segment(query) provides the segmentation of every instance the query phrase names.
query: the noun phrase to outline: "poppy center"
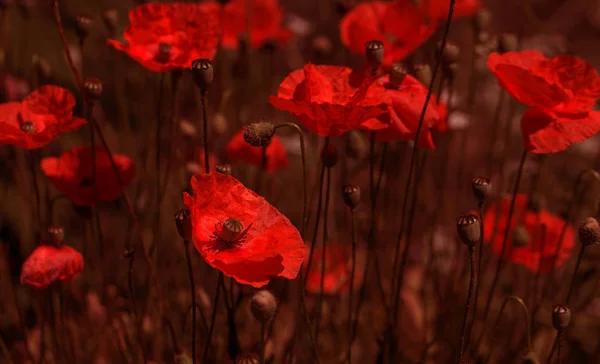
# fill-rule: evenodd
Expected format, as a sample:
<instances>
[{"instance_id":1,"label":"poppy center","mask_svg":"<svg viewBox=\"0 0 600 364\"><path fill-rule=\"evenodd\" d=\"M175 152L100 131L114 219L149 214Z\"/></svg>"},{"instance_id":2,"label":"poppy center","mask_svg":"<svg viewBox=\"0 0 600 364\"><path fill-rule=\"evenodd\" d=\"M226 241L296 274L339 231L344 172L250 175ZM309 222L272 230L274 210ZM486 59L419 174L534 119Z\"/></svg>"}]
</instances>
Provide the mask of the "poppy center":
<instances>
[{"instance_id":1,"label":"poppy center","mask_svg":"<svg viewBox=\"0 0 600 364\"><path fill-rule=\"evenodd\" d=\"M154 58L154 60L160 63L164 63L168 62L170 57L171 51L171 45L167 43L160 43L158 47L158 50Z\"/></svg>"},{"instance_id":2,"label":"poppy center","mask_svg":"<svg viewBox=\"0 0 600 364\"><path fill-rule=\"evenodd\" d=\"M28 133L32 133L35 132L35 127L33 123L28 121L29 122L24 122L20 124L20 129L24 132Z\"/></svg>"},{"instance_id":3,"label":"poppy center","mask_svg":"<svg viewBox=\"0 0 600 364\"><path fill-rule=\"evenodd\" d=\"M231 243L237 241L243 233L243 224L238 220L234 218L228 218L223 224L220 234L220 238L225 242Z\"/></svg>"}]
</instances>

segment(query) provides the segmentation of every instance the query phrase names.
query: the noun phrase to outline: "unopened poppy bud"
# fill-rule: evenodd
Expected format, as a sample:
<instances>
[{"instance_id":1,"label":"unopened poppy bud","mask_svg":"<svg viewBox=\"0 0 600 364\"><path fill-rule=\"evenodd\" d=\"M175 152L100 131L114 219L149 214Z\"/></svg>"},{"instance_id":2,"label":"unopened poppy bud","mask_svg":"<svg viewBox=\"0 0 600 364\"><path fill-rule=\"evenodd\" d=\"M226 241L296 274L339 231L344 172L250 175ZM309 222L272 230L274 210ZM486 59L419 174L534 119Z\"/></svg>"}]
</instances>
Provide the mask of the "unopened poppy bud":
<instances>
[{"instance_id":1,"label":"unopened poppy bud","mask_svg":"<svg viewBox=\"0 0 600 364\"><path fill-rule=\"evenodd\" d=\"M334 167L337 163L338 159L338 155L337 148L331 143L327 143L327 144L323 150L321 156L322 161L325 166L325 167L329 168Z\"/></svg>"},{"instance_id":2,"label":"unopened poppy bud","mask_svg":"<svg viewBox=\"0 0 600 364\"><path fill-rule=\"evenodd\" d=\"M48 228L46 232L46 237L45 239L48 244L56 246L61 246L64 241L65 234L64 229L65 228L58 226L54 225L49 227Z\"/></svg>"},{"instance_id":3,"label":"unopened poppy bud","mask_svg":"<svg viewBox=\"0 0 600 364\"><path fill-rule=\"evenodd\" d=\"M600 225L595 217L588 217L581 223L578 230L579 240L583 247L587 247L592 245L596 245L600 244Z\"/></svg>"},{"instance_id":4,"label":"unopened poppy bud","mask_svg":"<svg viewBox=\"0 0 600 364\"><path fill-rule=\"evenodd\" d=\"M244 132L244 140L249 144L255 147L265 147L269 145L275 133L275 124L268 122L261 121L263 122L258 122L248 125Z\"/></svg>"},{"instance_id":5,"label":"unopened poppy bud","mask_svg":"<svg viewBox=\"0 0 600 364\"><path fill-rule=\"evenodd\" d=\"M480 204L488 200L491 194L492 190L492 185L490 179L486 177L476 177L472 179L472 190L475 197Z\"/></svg>"},{"instance_id":6,"label":"unopened poppy bud","mask_svg":"<svg viewBox=\"0 0 600 364\"><path fill-rule=\"evenodd\" d=\"M258 354L252 353L243 353L245 354L238 355L235 360L235 364L259 364L260 360L260 358Z\"/></svg>"},{"instance_id":7,"label":"unopened poppy bud","mask_svg":"<svg viewBox=\"0 0 600 364\"><path fill-rule=\"evenodd\" d=\"M192 228L190 216L190 210L185 208L181 209L174 214L174 217L176 224L177 229L179 234L184 241L192 241Z\"/></svg>"},{"instance_id":8,"label":"unopened poppy bud","mask_svg":"<svg viewBox=\"0 0 600 364\"><path fill-rule=\"evenodd\" d=\"M100 79L96 78L87 78L84 82L84 88L86 96L91 100L95 101L99 100L102 94L103 90L103 85Z\"/></svg>"},{"instance_id":9,"label":"unopened poppy bud","mask_svg":"<svg viewBox=\"0 0 600 364\"><path fill-rule=\"evenodd\" d=\"M382 41L376 40L371 40L365 43L366 57L367 61L373 68L377 68L383 63L384 57L384 45Z\"/></svg>"},{"instance_id":10,"label":"unopened poppy bud","mask_svg":"<svg viewBox=\"0 0 600 364\"><path fill-rule=\"evenodd\" d=\"M472 214L467 215L459 216L456 221L458 235L461 242L470 247L474 247L479 241L481 237L480 230L480 224L479 219L476 215Z\"/></svg>"},{"instance_id":11,"label":"unopened poppy bud","mask_svg":"<svg viewBox=\"0 0 600 364\"><path fill-rule=\"evenodd\" d=\"M343 189L343 198L346 205L353 210L357 207L360 202L361 198L361 188L357 185L346 185Z\"/></svg>"},{"instance_id":12,"label":"unopened poppy bud","mask_svg":"<svg viewBox=\"0 0 600 364\"><path fill-rule=\"evenodd\" d=\"M107 29L111 38L116 34L116 31L118 19L118 15L119 15L117 10L113 8L114 9L109 9L104 12L103 15L103 19L105 26Z\"/></svg>"},{"instance_id":13,"label":"unopened poppy bud","mask_svg":"<svg viewBox=\"0 0 600 364\"><path fill-rule=\"evenodd\" d=\"M235 242L239 238L243 231L243 224L238 220L234 218L229 218L223 223L220 235L221 239L226 242Z\"/></svg>"},{"instance_id":14,"label":"unopened poppy bud","mask_svg":"<svg viewBox=\"0 0 600 364\"><path fill-rule=\"evenodd\" d=\"M426 87L430 85L432 78L432 72L430 66L427 64L418 64L414 66L415 75L418 80Z\"/></svg>"},{"instance_id":15,"label":"unopened poppy bud","mask_svg":"<svg viewBox=\"0 0 600 364\"><path fill-rule=\"evenodd\" d=\"M93 25L94 21L92 17L86 14L81 14L75 17L75 25L76 31L80 40L83 40L87 38Z\"/></svg>"},{"instance_id":16,"label":"unopened poppy bud","mask_svg":"<svg viewBox=\"0 0 600 364\"><path fill-rule=\"evenodd\" d=\"M474 17L473 18L473 24L475 28L475 31L478 33L482 31L486 31L488 29L491 22L492 16L490 11L484 8L482 8L476 12Z\"/></svg>"},{"instance_id":17,"label":"unopened poppy bud","mask_svg":"<svg viewBox=\"0 0 600 364\"><path fill-rule=\"evenodd\" d=\"M510 52L515 51L518 49L518 37L514 34L509 33L505 33L500 36L499 45L499 49L500 53Z\"/></svg>"},{"instance_id":18,"label":"unopened poppy bud","mask_svg":"<svg viewBox=\"0 0 600 364\"><path fill-rule=\"evenodd\" d=\"M230 164L220 164L216 166L216 171L219 173L227 175L231 175L232 173L232 168Z\"/></svg>"},{"instance_id":19,"label":"unopened poppy bud","mask_svg":"<svg viewBox=\"0 0 600 364\"><path fill-rule=\"evenodd\" d=\"M438 42L437 47L438 56L441 51L442 55L442 60L446 65L458 62L460 54L460 50L458 46L454 43L450 42L446 42L445 48L441 50L442 42Z\"/></svg>"},{"instance_id":20,"label":"unopened poppy bud","mask_svg":"<svg viewBox=\"0 0 600 364\"><path fill-rule=\"evenodd\" d=\"M277 309L277 302L275 298L271 292L267 290L260 290L253 295L251 301L250 305L251 311L253 315L259 322L264 323L268 322L275 314Z\"/></svg>"},{"instance_id":21,"label":"unopened poppy bud","mask_svg":"<svg viewBox=\"0 0 600 364\"><path fill-rule=\"evenodd\" d=\"M524 364L540 364L539 356L535 352L531 351L524 356L522 358Z\"/></svg>"},{"instance_id":22,"label":"unopened poppy bud","mask_svg":"<svg viewBox=\"0 0 600 364\"><path fill-rule=\"evenodd\" d=\"M390 81L394 86L399 87L402 83L407 75L408 71L406 67L403 63L397 63L392 66L392 68L390 71Z\"/></svg>"},{"instance_id":23,"label":"unopened poppy bud","mask_svg":"<svg viewBox=\"0 0 600 364\"><path fill-rule=\"evenodd\" d=\"M209 59L197 59L192 62L192 73L194 81L196 85L201 91L206 92L212 84L214 77L214 69L212 63Z\"/></svg>"},{"instance_id":24,"label":"unopened poppy bud","mask_svg":"<svg viewBox=\"0 0 600 364\"><path fill-rule=\"evenodd\" d=\"M169 61L171 53L172 46L170 44L166 43L160 43L158 47L158 50L154 57L154 61L161 63L165 63Z\"/></svg>"},{"instance_id":25,"label":"unopened poppy bud","mask_svg":"<svg viewBox=\"0 0 600 364\"><path fill-rule=\"evenodd\" d=\"M553 306L552 315L552 322L553 326L557 331L561 331L565 329L569 326L571 318L571 310L567 305L558 304Z\"/></svg>"},{"instance_id":26,"label":"unopened poppy bud","mask_svg":"<svg viewBox=\"0 0 600 364\"><path fill-rule=\"evenodd\" d=\"M525 247L529 245L530 239L529 233L523 225L518 225L515 229L513 233L512 239L512 243L513 247L518 248L520 248Z\"/></svg>"}]
</instances>

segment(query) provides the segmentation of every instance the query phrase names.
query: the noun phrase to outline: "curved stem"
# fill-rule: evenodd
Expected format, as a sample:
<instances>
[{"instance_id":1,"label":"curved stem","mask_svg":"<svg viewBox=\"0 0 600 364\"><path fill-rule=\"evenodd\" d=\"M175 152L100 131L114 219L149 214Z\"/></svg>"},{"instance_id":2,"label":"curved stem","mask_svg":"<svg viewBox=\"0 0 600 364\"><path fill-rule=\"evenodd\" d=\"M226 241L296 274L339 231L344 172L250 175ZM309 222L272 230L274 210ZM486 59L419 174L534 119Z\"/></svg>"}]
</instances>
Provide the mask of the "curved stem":
<instances>
[{"instance_id":1,"label":"curved stem","mask_svg":"<svg viewBox=\"0 0 600 364\"><path fill-rule=\"evenodd\" d=\"M327 248L328 232L328 214L330 198L331 174L331 168L327 167L327 174L326 191L324 212L323 221L323 234L321 267L320 286L318 302L317 307L317 311L315 329L315 339L318 343L318 338L320 325L320 321L322 310L322 304L324 292L324 284L327 258L326 257Z\"/></svg>"},{"instance_id":2,"label":"curved stem","mask_svg":"<svg viewBox=\"0 0 600 364\"><path fill-rule=\"evenodd\" d=\"M470 327L468 333L467 346L471 338L472 328L477 316L479 293L481 275L483 252L484 231L485 233L484 224L484 203L483 201L478 204L479 210L480 232L480 237L478 253L478 258L476 274L476 282L474 299L473 304L473 319Z\"/></svg>"},{"instance_id":3,"label":"curved stem","mask_svg":"<svg viewBox=\"0 0 600 364\"><path fill-rule=\"evenodd\" d=\"M219 300L220 296L221 286L223 283L223 273L219 270L218 281L216 287L215 297L213 302L213 306L208 334L205 345L202 363L204 364L208 364L208 355L209 349L211 345L212 335L214 330L218 308Z\"/></svg>"},{"instance_id":4,"label":"curved stem","mask_svg":"<svg viewBox=\"0 0 600 364\"><path fill-rule=\"evenodd\" d=\"M184 240L186 258L187 264L190 283L190 290L192 302L192 360L193 364L196 364L196 326L197 322L196 305L196 296L193 269L191 258L190 249L190 241Z\"/></svg>"},{"instance_id":5,"label":"curved stem","mask_svg":"<svg viewBox=\"0 0 600 364\"><path fill-rule=\"evenodd\" d=\"M468 318L472 295L475 283L475 269L474 248L473 246L469 247L470 269L470 278L468 292L463 319L462 329L461 330L460 349L457 363L459 364L462 362L463 354L466 348L465 340L466 338L466 330L468 323ZM483 236L481 236L480 241L483 240Z\"/></svg>"},{"instance_id":6,"label":"curved stem","mask_svg":"<svg viewBox=\"0 0 600 364\"><path fill-rule=\"evenodd\" d=\"M203 129L204 154L205 162L205 173L210 173L209 159L208 136L208 129L207 106L207 94L206 90L201 92L202 107Z\"/></svg>"},{"instance_id":7,"label":"curved stem","mask_svg":"<svg viewBox=\"0 0 600 364\"><path fill-rule=\"evenodd\" d=\"M493 327L497 326L506 306L510 301L514 301L518 304L523 308L523 312L526 322L527 348L528 352L532 352L531 331L531 317L528 309L526 304L520 297L516 296L508 296L503 302L496 320ZM491 349L490 352L486 361L486 362L490 360L492 353Z\"/></svg>"},{"instance_id":8,"label":"curved stem","mask_svg":"<svg viewBox=\"0 0 600 364\"><path fill-rule=\"evenodd\" d=\"M584 254L585 248L586 247L582 246L579 253L576 264L570 284L569 289L565 303L568 305L570 302L575 284L576 277Z\"/></svg>"},{"instance_id":9,"label":"curved stem","mask_svg":"<svg viewBox=\"0 0 600 364\"><path fill-rule=\"evenodd\" d=\"M351 348L354 337L354 334L352 328L353 296L354 280L356 265L356 247L357 243L356 238L356 220L355 211L353 208L351 211L351 224L352 246L352 254L350 284L349 290L348 317L348 323L347 332L349 336L347 351L346 356L349 364L351 364Z\"/></svg>"}]
</instances>

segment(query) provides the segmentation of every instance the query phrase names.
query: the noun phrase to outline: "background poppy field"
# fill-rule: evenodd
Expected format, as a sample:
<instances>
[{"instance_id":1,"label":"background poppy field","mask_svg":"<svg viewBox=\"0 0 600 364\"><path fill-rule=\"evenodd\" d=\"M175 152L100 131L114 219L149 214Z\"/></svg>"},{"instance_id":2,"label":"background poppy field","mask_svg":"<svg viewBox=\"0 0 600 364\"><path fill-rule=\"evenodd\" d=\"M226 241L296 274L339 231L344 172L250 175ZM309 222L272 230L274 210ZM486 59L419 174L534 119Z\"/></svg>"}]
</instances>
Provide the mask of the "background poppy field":
<instances>
[{"instance_id":1,"label":"background poppy field","mask_svg":"<svg viewBox=\"0 0 600 364\"><path fill-rule=\"evenodd\" d=\"M96 0L0 0L0 363L340 363L600 363L600 223L600 113L597 109L600 96L600 0L206 0L192 1Z\"/></svg>"}]
</instances>

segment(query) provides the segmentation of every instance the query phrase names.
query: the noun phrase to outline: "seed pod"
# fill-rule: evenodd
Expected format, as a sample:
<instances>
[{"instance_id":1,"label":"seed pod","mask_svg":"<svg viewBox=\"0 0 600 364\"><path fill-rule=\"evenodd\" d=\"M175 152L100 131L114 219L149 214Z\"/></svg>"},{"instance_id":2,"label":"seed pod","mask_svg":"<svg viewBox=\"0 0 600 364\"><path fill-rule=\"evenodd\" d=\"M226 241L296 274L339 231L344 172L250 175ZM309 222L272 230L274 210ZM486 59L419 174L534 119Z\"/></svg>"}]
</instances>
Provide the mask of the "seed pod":
<instances>
[{"instance_id":1,"label":"seed pod","mask_svg":"<svg viewBox=\"0 0 600 364\"><path fill-rule=\"evenodd\" d=\"M507 33L500 35L499 48L500 53L510 52L515 51L518 49L518 39L516 35L514 34L508 33Z\"/></svg>"},{"instance_id":2,"label":"seed pod","mask_svg":"<svg viewBox=\"0 0 600 364\"><path fill-rule=\"evenodd\" d=\"M260 359L258 354L252 353L243 353L245 354L238 355L235 360L235 364L259 364Z\"/></svg>"},{"instance_id":3,"label":"seed pod","mask_svg":"<svg viewBox=\"0 0 600 364\"><path fill-rule=\"evenodd\" d=\"M399 87L402 83L407 75L408 71L406 67L403 63L397 63L392 66L392 68L390 71L390 81L394 86Z\"/></svg>"},{"instance_id":4,"label":"seed pod","mask_svg":"<svg viewBox=\"0 0 600 364\"><path fill-rule=\"evenodd\" d=\"M229 175L233 174L232 173L232 168L230 164L220 164L216 166L216 171L222 174Z\"/></svg>"},{"instance_id":5,"label":"seed pod","mask_svg":"<svg viewBox=\"0 0 600 364\"><path fill-rule=\"evenodd\" d=\"M94 23L94 19L89 15L85 14L81 14L76 16L75 21L75 25L76 31L80 40L84 40L88 37L92 27Z\"/></svg>"},{"instance_id":6,"label":"seed pod","mask_svg":"<svg viewBox=\"0 0 600 364\"><path fill-rule=\"evenodd\" d=\"M473 23L476 33L479 33L483 31L487 31L491 22L491 20L492 16L490 11L484 8L482 8L476 12L474 17L473 18Z\"/></svg>"},{"instance_id":7,"label":"seed pod","mask_svg":"<svg viewBox=\"0 0 600 364\"><path fill-rule=\"evenodd\" d=\"M476 177L472 179L472 190L475 197L480 204L488 200L491 194L492 190L492 185L490 179L486 177Z\"/></svg>"},{"instance_id":8,"label":"seed pod","mask_svg":"<svg viewBox=\"0 0 600 364\"><path fill-rule=\"evenodd\" d=\"M117 10L113 8L114 9L109 9L104 12L103 15L103 19L105 26L107 29L111 38L114 38L116 31L119 14Z\"/></svg>"},{"instance_id":9,"label":"seed pod","mask_svg":"<svg viewBox=\"0 0 600 364\"><path fill-rule=\"evenodd\" d=\"M467 215L459 216L456 221L458 235L461 242L468 246L472 248L478 243L481 237L480 230L480 224L479 219L476 215L472 214Z\"/></svg>"},{"instance_id":10,"label":"seed pod","mask_svg":"<svg viewBox=\"0 0 600 364\"><path fill-rule=\"evenodd\" d=\"M571 314L572 314L571 310L567 305L558 304L553 306L552 315L552 322L553 326L557 331L561 331L565 329L569 326L571 318Z\"/></svg>"},{"instance_id":11,"label":"seed pod","mask_svg":"<svg viewBox=\"0 0 600 364\"><path fill-rule=\"evenodd\" d=\"M579 240L583 247L587 247L592 245L596 245L600 244L600 225L596 218L592 217L587 217L580 225L578 231Z\"/></svg>"},{"instance_id":12,"label":"seed pod","mask_svg":"<svg viewBox=\"0 0 600 364\"><path fill-rule=\"evenodd\" d=\"M429 87L430 84L432 79L432 72L430 66L427 64L418 64L414 66L414 70L416 78L426 87Z\"/></svg>"},{"instance_id":13,"label":"seed pod","mask_svg":"<svg viewBox=\"0 0 600 364\"><path fill-rule=\"evenodd\" d=\"M330 141L323 150L321 156L322 162L324 163L325 167L329 168L333 167L337 164L338 158L338 153L336 148Z\"/></svg>"},{"instance_id":14,"label":"seed pod","mask_svg":"<svg viewBox=\"0 0 600 364\"><path fill-rule=\"evenodd\" d=\"M273 123L261 121L248 125L244 132L244 140L249 144L256 147L265 147L269 145L275 133L275 126Z\"/></svg>"},{"instance_id":15,"label":"seed pod","mask_svg":"<svg viewBox=\"0 0 600 364\"><path fill-rule=\"evenodd\" d=\"M174 214L175 223L179 234L183 240L188 242L192 240L192 226L190 216L190 210L186 208L181 209Z\"/></svg>"},{"instance_id":16,"label":"seed pod","mask_svg":"<svg viewBox=\"0 0 600 364\"><path fill-rule=\"evenodd\" d=\"M26 133L34 133L35 131L35 126L32 122L28 121L23 121L25 122L20 123L20 130Z\"/></svg>"},{"instance_id":17,"label":"seed pod","mask_svg":"<svg viewBox=\"0 0 600 364\"><path fill-rule=\"evenodd\" d=\"M343 189L343 198L346 205L352 210L356 208L360 202L361 198L361 188L357 185L346 185Z\"/></svg>"},{"instance_id":18,"label":"seed pod","mask_svg":"<svg viewBox=\"0 0 600 364\"><path fill-rule=\"evenodd\" d=\"M86 96L91 100L95 101L99 100L102 94L103 90L103 85L101 80L97 78L87 78L84 82L84 88Z\"/></svg>"},{"instance_id":19,"label":"seed pod","mask_svg":"<svg viewBox=\"0 0 600 364\"><path fill-rule=\"evenodd\" d=\"M253 315L259 322L264 323L268 322L275 314L277 309L277 302L275 298L271 292L263 289L255 293L252 298L250 305L251 311Z\"/></svg>"},{"instance_id":20,"label":"seed pod","mask_svg":"<svg viewBox=\"0 0 600 364\"><path fill-rule=\"evenodd\" d=\"M520 248L528 246L530 241L530 237L528 232L523 225L518 225L515 229L513 233L512 240L512 245L516 248Z\"/></svg>"},{"instance_id":21,"label":"seed pod","mask_svg":"<svg viewBox=\"0 0 600 364\"><path fill-rule=\"evenodd\" d=\"M377 68L383 63L384 57L384 45L382 41L376 40L371 40L366 42L365 46L366 56L367 61L373 68Z\"/></svg>"},{"instance_id":22,"label":"seed pod","mask_svg":"<svg viewBox=\"0 0 600 364\"><path fill-rule=\"evenodd\" d=\"M47 228L45 239L47 243L48 244L56 246L61 246L64 241L65 234L64 229L64 228L60 226L53 225Z\"/></svg>"},{"instance_id":23,"label":"seed pod","mask_svg":"<svg viewBox=\"0 0 600 364\"><path fill-rule=\"evenodd\" d=\"M234 218L229 218L223 223L220 235L221 239L226 242L235 242L239 238L243 231L243 224L238 220Z\"/></svg>"},{"instance_id":24,"label":"seed pod","mask_svg":"<svg viewBox=\"0 0 600 364\"><path fill-rule=\"evenodd\" d=\"M212 63L209 59L197 59L192 62L192 73L194 81L196 85L201 91L206 92L210 87L214 79L214 69Z\"/></svg>"}]
</instances>

